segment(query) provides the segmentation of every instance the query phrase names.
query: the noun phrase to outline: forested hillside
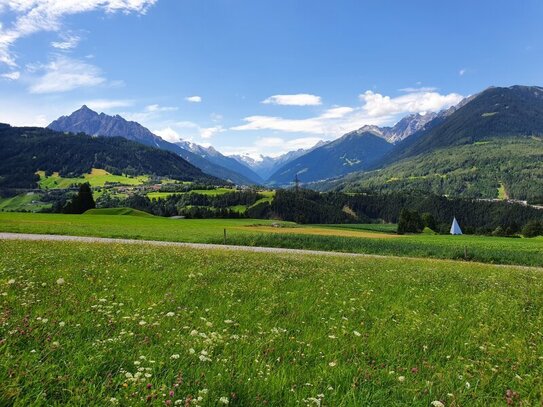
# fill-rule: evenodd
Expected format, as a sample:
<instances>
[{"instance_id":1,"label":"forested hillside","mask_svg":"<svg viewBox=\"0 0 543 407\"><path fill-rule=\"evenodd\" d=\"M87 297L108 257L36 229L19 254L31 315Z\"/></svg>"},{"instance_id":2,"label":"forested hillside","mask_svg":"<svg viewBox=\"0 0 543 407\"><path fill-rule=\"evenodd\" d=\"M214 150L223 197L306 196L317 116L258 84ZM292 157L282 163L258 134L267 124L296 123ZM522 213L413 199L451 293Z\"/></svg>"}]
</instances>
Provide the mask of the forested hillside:
<instances>
[{"instance_id":1,"label":"forested hillside","mask_svg":"<svg viewBox=\"0 0 543 407\"><path fill-rule=\"evenodd\" d=\"M219 184L224 182L206 174L174 153L149 147L121 138L90 137L86 135L65 134L47 129L34 127L11 127L3 124L0 128L0 188L36 188L39 178L35 173L39 170L49 173L56 172L65 177L75 177L91 172L92 168L104 169L112 174L123 174L134 175L149 174L179 180L209 182Z\"/></svg>"},{"instance_id":2,"label":"forested hillside","mask_svg":"<svg viewBox=\"0 0 543 407\"><path fill-rule=\"evenodd\" d=\"M507 198L525 200L535 203L543 201L543 137L522 137L496 138L453 147L437 149L433 152L406 159L381 169L364 173L352 174L339 181L329 183L320 187L338 189L348 192L370 191L379 193L420 191L440 195L474 198Z\"/></svg>"}]
</instances>

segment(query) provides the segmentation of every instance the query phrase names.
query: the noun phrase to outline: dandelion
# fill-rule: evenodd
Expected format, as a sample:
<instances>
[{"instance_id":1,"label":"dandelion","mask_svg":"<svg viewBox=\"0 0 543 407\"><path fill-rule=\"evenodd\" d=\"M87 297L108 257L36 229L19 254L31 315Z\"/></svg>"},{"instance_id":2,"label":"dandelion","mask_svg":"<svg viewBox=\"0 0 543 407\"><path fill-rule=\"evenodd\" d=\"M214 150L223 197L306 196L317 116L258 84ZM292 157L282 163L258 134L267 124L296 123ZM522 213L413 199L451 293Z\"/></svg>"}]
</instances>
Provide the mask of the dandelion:
<instances>
[{"instance_id":1,"label":"dandelion","mask_svg":"<svg viewBox=\"0 0 543 407\"><path fill-rule=\"evenodd\" d=\"M223 396L224 397L220 397L219 402L221 404L223 404L228 405L229 403L229 399L227 397Z\"/></svg>"},{"instance_id":2,"label":"dandelion","mask_svg":"<svg viewBox=\"0 0 543 407\"><path fill-rule=\"evenodd\" d=\"M63 285L65 282L66 281L62 278L60 278L56 280L57 285Z\"/></svg>"}]
</instances>

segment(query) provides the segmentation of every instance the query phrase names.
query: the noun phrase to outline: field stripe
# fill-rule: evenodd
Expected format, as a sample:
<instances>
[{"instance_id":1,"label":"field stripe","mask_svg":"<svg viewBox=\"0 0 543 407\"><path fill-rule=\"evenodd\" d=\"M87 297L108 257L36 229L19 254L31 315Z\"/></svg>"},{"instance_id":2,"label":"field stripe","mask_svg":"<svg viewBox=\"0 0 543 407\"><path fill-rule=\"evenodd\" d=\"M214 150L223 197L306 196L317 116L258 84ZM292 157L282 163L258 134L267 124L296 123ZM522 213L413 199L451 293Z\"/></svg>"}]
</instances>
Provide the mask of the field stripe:
<instances>
[{"instance_id":1,"label":"field stripe","mask_svg":"<svg viewBox=\"0 0 543 407\"><path fill-rule=\"evenodd\" d=\"M166 241L113 238L93 237L62 235L15 233L0 232L0 240L46 241L69 242L92 243L126 244L149 245L155 246L176 247L204 250L213 250L242 251L258 253L269 253L299 255L330 256L355 258L392 259L400 259L416 261L424 260L434 262L459 263L466 265L473 264L500 267L505 267L513 269L543 271L543 267L488 263L457 260L400 256L342 252L297 249L251 246L243 246L200 243L174 242Z\"/></svg>"}]
</instances>

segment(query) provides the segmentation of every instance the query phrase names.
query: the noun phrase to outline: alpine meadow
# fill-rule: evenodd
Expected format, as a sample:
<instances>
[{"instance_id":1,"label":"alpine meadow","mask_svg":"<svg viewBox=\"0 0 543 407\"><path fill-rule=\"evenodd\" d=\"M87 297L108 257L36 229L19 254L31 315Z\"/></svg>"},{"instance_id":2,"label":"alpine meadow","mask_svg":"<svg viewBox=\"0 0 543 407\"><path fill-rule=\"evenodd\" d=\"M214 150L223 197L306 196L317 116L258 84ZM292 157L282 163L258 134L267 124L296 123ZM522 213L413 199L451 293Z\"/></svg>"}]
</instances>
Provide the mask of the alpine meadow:
<instances>
[{"instance_id":1,"label":"alpine meadow","mask_svg":"<svg viewBox=\"0 0 543 407\"><path fill-rule=\"evenodd\" d=\"M543 24L543 4L538 0L437 3L362 0L253 2L137 0L0 0L0 241L0 406L296 406L319 407L386 406L465 407L469 406L543 406Z\"/></svg>"}]
</instances>

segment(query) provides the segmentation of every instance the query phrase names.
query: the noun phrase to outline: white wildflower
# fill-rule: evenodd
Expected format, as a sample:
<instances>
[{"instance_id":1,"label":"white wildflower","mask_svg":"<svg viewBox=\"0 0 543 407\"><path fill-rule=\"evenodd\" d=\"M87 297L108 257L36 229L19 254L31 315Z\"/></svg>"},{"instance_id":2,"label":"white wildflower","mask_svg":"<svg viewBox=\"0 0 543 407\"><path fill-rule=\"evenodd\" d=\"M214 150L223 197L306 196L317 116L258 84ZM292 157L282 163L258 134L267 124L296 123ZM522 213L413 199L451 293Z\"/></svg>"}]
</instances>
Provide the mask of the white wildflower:
<instances>
[{"instance_id":1,"label":"white wildflower","mask_svg":"<svg viewBox=\"0 0 543 407\"><path fill-rule=\"evenodd\" d=\"M62 278L60 278L56 280L56 283L59 285L63 285L65 282L66 281Z\"/></svg>"},{"instance_id":2,"label":"white wildflower","mask_svg":"<svg viewBox=\"0 0 543 407\"><path fill-rule=\"evenodd\" d=\"M223 396L224 397L220 397L219 402L219 403L227 405L229 404L229 399L227 397Z\"/></svg>"}]
</instances>

